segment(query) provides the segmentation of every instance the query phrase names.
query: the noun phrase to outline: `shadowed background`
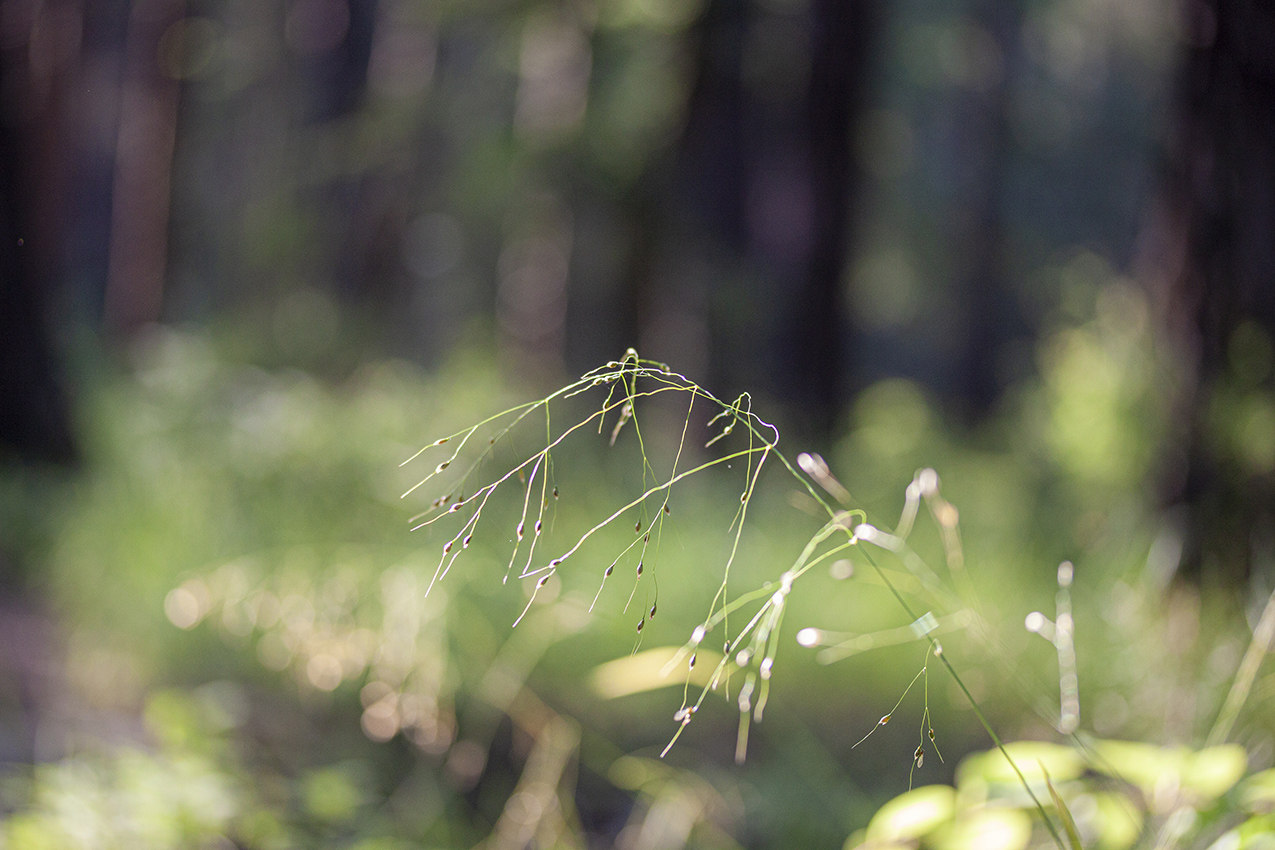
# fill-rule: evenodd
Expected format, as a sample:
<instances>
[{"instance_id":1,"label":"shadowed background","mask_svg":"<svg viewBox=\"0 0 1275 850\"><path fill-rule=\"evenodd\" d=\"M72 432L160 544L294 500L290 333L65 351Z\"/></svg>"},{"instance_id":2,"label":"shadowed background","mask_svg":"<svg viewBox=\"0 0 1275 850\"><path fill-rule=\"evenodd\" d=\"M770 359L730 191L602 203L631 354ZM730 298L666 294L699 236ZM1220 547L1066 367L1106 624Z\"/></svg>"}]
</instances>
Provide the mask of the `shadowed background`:
<instances>
[{"instance_id":1,"label":"shadowed background","mask_svg":"<svg viewBox=\"0 0 1275 850\"><path fill-rule=\"evenodd\" d=\"M37 734L75 664L76 633L113 635L135 675L101 710L135 716L158 685L263 675L207 636L211 672L175 673L212 601L160 602L190 577L255 552L276 566L295 545L319 550L288 575L355 562L368 582L419 542L402 538L393 464L466 418L479 418L635 348L727 397L752 394L793 452L824 451L857 500L889 526L915 469L935 465L992 580L1013 588L1005 613L1019 642L1020 608L1049 599L1063 557L1148 594L1180 636L1199 628L1199 589L1223 584L1234 626L1275 577L1275 14L1241 0L0 0L0 442L5 490L1 550L12 630L26 636L7 663L13 764L59 759ZM497 829L525 755L519 733L545 748L544 763L588 745L597 709L497 703L478 754L512 761L493 783L467 777L455 732L320 776L313 822L372 829L348 788L436 782L439 811L427 825L385 827L406 836L466 822L468 841ZM578 833L662 846L630 808L677 800L688 823L717 822L747 845L796 839L807 801L785 796L757 826L683 776L678 797L641 797L644 779L582 781ZM790 708L798 729L746 781L781 785L808 749L830 753L822 791L848 811L817 840L844 835L881 801L826 723L846 698L830 694ZM433 700L482 695L484 686L441 676ZM135 603L156 622L131 637L118 609ZM558 655L567 682L607 653ZM776 540L789 531L782 496L762 522ZM689 521L721 531L731 521L705 506ZM579 714L584 745L546 718ZM299 673L302 690L329 692L320 668ZM1108 700L1139 731L1144 707ZM881 673L891 695L916 672ZM450 765L447 783L411 760Z\"/></svg>"}]
</instances>

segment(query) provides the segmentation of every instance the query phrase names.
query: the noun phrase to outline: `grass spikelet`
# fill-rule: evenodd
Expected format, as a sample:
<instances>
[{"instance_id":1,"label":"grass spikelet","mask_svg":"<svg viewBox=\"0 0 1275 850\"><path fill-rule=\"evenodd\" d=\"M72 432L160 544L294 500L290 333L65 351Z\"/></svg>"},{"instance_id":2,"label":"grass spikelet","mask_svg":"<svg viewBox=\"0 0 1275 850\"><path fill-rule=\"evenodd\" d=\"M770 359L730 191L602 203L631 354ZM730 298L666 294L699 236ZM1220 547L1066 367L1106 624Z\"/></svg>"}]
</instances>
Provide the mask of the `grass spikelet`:
<instances>
[{"instance_id":1,"label":"grass spikelet","mask_svg":"<svg viewBox=\"0 0 1275 850\"><path fill-rule=\"evenodd\" d=\"M431 448L449 444L449 453L402 496L406 497L441 474L447 476L449 493L473 490L470 498L437 497L412 526L422 530L444 521L461 524L446 543L430 586L445 577L458 556L468 548L487 503L500 491L521 489L521 513L515 527L505 580L520 560L519 578L535 580L525 607L513 623L515 627L525 618L548 579L588 542L618 522L634 519L634 537L605 569L590 611L594 609L617 564L637 547L634 583L623 610L631 606L649 558L656 579L656 560L673 490L689 477L715 469L743 469L739 501L728 529L729 550L719 568L720 582L703 619L666 668L683 664L688 678L703 639L720 628L724 654L694 699L686 686L674 733L660 756L670 751L710 691L737 672L744 676L736 701L741 713L735 758L746 758L751 723L761 721L771 683L788 595L811 568L845 559L853 546L896 601L907 620L890 634L842 635L822 629L802 629L803 645L827 647L821 653L914 640L926 644L926 661L895 704L854 746L861 745L892 716L918 680L924 680L925 703L919 742L911 756L912 772L923 768L928 749L940 758L928 706L928 662L931 654L957 685L995 745L1009 758L996 734L939 644L937 634L979 623L979 605L964 562L956 508L942 498L934 470L920 470L906 489L903 513L892 533L870 523L820 455L803 452L792 462L779 450L779 430L753 412L752 397L744 392L729 403L662 363L646 360L629 348L621 359L608 362L542 398L512 407L469 427L433 441L403 463L407 465ZM551 519L562 492L554 479L553 454L577 434L607 433L612 447L622 438L634 441L641 458L641 490L602 516L544 566L533 569L538 543L553 537ZM825 520L777 582L732 596L727 590L762 470L777 463L790 475L802 500ZM648 400L669 394L686 398L686 411L671 467L656 471L647 450L641 413ZM940 576L907 544L923 501L940 533L947 570ZM489 474L502 445L514 446L510 435L531 430L541 425L540 447L497 474ZM553 418L562 401L591 392L599 399L596 407L565 428L553 428ZM682 458L698 411L697 427L709 430L708 456L686 464ZM1060 834L1011 758L1011 764L1058 846L1065 847ZM658 610L654 601L637 622L637 639ZM902 570L879 566L874 550L897 560ZM893 577L907 577L910 597L904 595ZM912 606L918 599L924 606L919 617ZM538 510L529 510L534 490ZM821 654L824 664L836 658Z\"/></svg>"}]
</instances>

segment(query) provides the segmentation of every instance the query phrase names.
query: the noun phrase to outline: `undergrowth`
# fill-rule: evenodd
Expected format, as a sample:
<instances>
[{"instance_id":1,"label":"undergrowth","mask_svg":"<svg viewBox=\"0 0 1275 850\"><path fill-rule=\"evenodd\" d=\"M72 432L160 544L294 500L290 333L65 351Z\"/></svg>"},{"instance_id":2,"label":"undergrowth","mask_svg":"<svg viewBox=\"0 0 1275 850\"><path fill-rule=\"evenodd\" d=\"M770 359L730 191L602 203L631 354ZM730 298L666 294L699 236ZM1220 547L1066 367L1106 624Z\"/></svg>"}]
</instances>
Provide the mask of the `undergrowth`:
<instances>
[{"instance_id":1,"label":"undergrowth","mask_svg":"<svg viewBox=\"0 0 1275 850\"><path fill-rule=\"evenodd\" d=\"M855 549L867 560L909 619L907 637L927 644L926 662L915 677L926 681L921 740L912 756L913 768L922 765L927 744L938 752L928 707L928 659L937 659L968 700L969 705L1018 778L1055 843L1063 847L1063 836L945 653L936 633L947 620L977 624L978 600L964 566L956 509L942 498L936 473L924 469L908 488L904 512L893 534L871 525L820 456L804 452L793 461L778 449L780 431L753 411L748 393L728 403L665 364L642 359L631 348L621 360L610 362L545 397L509 409L433 442L403 463L409 464L439 449L442 458L404 496L437 481L445 492L412 521L418 530L450 521L427 592L445 577L470 544L491 501L503 489L520 488L521 510L514 528L506 578L532 583L525 609L513 623L515 628L535 603L538 593L594 536L613 525L633 523L633 538L601 572L598 595L626 555L637 557L627 611L644 576L648 556L658 548L675 487L693 475L736 463L744 465L739 504L731 524L732 544L708 610L679 651L664 666L665 675L682 666L688 684L674 718L676 727L661 755L667 754L713 691L729 691L736 677L739 715L736 761L746 758L750 724L763 720L789 593L811 569ZM538 551L547 518L561 493L554 481L554 456L569 438L588 429L608 436L613 446L628 426L632 430L641 454L641 492L612 510L552 557ZM825 516L823 524L777 581L732 597L729 592L730 575L760 476L768 463L779 463ZM646 449L638 406L666 393L684 396L685 414L670 469L657 472ZM908 547L907 539L923 501L940 529L946 554L946 581ZM543 422L543 446L506 467L493 465L498 446L522 426L539 429ZM593 391L600 401L592 412L555 432L555 405ZM720 446L715 457L684 463L695 415L705 415L710 435L703 448ZM712 638L723 645L706 683L694 695L689 684L703 645ZM893 555L918 589L912 602L900 591L898 578L881 566L864 543ZM638 636L658 611L658 596L648 609L643 605L635 629ZM860 742L891 720L893 711L882 716ZM819 643L822 635L806 632L807 644Z\"/></svg>"},{"instance_id":2,"label":"undergrowth","mask_svg":"<svg viewBox=\"0 0 1275 850\"><path fill-rule=\"evenodd\" d=\"M729 527L730 542L715 594L685 642L662 667L664 677L680 670L685 683L662 759L689 727L711 692L720 692L739 707L736 761L746 759L750 728L764 718L789 596L803 575L855 552L890 592L907 623L868 635L843 635L808 626L796 634L800 645L819 648L824 661L891 644L917 641L925 647L923 664L895 703L853 746L858 747L889 721L918 682L923 704L916 748L910 755L909 784L929 753L942 760L929 702L929 667L933 661L954 681L993 744L991 753L964 761L957 775L983 783L981 796L920 788L885 806L860 838L872 846L1025 847L1031 829L1005 817L1026 807L1056 847L1131 846L1140 834L1156 848L1172 846L1199 828L1201 811L1235 786L1247 767L1242 748L1223 746L1269 644L1275 606L1270 604L1207 742L1209 748L1193 754L1099 740L1082 732L1071 598L1075 569L1068 561L1059 568L1055 618L1034 611L1024 625L1056 647L1059 676L1057 709L1043 713L1067 745L1004 744L938 639L946 631L965 630L992 658L1009 658L988 620L965 562L957 509L941 495L938 475L922 469L907 487L903 512L892 532L873 524L818 454L802 453L792 459L779 449L780 431L754 411L748 393L727 402L663 363L642 359L631 349L623 356L540 399L510 408L437 440L405 462L433 466L403 496L428 488L441 493L413 521L413 528L441 531L443 540L428 588L445 579L476 535L507 536L510 546L504 580L525 583L527 602L512 626L517 627L557 572L574 567L599 570L591 612L610 581L627 581L625 612L632 608L645 581L657 582L638 605L633 652L640 650L642 631L658 613L658 581L652 577L678 488L708 469L739 467L739 503ZM562 545L552 549L543 535L561 497L554 466L573 438L595 432L613 447L630 433L640 459L640 488L614 505L590 507L602 517ZM788 567L774 580L739 594L731 591L731 572L764 468L781 467L822 523ZM649 451L641 412L661 397L681 400L680 431L666 464ZM1131 795L1085 796L1097 776L1143 792L1143 804L1170 775L1180 790L1150 807L1159 819L1143 821ZM936 571L908 543L924 505L942 543L943 568ZM630 540L602 559L585 545L605 532L631 524ZM535 451L506 453L524 431L537 435ZM1000 789L1002 806L984 820L989 785ZM1255 790L1272 779L1260 774L1249 781L1249 799L1267 799ZM507 492L515 515L498 514L496 497ZM573 414L572 399L593 398L582 414ZM1026 691L1022 678L1005 662L1005 676ZM1084 808L1078 828L1068 797ZM994 752L1005 770L988 761Z\"/></svg>"},{"instance_id":3,"label":"undergrowth","mask_svg":"<svg viewBox=\"0 0 1275 850\"><path fill-rule=\"evenodd\" d=\"M280 702L266 696L280 677L293 680L300 698L285 726L323 716L350 735L351 764L331 765L331 739L280 749L321 773L285 767L280 778L296 791L269 803L270 818L233 794L216 821L189 821L190 839L219 832L243 847L283 846L260 826L272 817L286 833L326 835L301 846L348 846L353 834L431 843L513 842L538 823L537 847L585 840L573 806L601 778L630 802L616 846L636 847L678 811L705 846L730 846L744 812L732 788L764 783L765 803L788 816L779 837L833 804L817 844L865 822L846 848L1209 847L1232 850L1259 846L1273 830L1275 777L1261 748L1261 714L1249 708L1272 689L1259 674L1275 619L1268 605L1245 649L1230 636L1211 654L1138 588L1101 573L1091 550L1059 568L1053 605L1022 620L1002 612L1007 590L981 543L986 539L965 467L939 454L950 488L929 468L915 473L893 527L871 520L818 455L781 452L778 431L759 416L747 394L727 402L673 370L630 353L545 397L484 419L474 413L492 397L467 375L452 393L370 377L337 395L294 375L288 382L191 360L201 385L153 368L122 397L117 461L79 503L60 539L58 575L83 598L76 621L102 622L76 639L74 655L120 692L130 680L102 661L140 642L143 660L167 647L181 667L209 663L210 637L231 647L230 664L181 674L180 683L233 677L195 695L219 727L177 741L73 756L34 776L16 807L34 817L5 822L10 847L19 827L52 836L79 830L64 799L131 800L138 763L164 777L189 760L183 742L222 739L229 749L206 758L196 774L252 789ZM787 669L802 646L825 664L891 645L897 659L915 659L870 719L848 706L832 735L868 764L883 747L897 753L897 787L919 785L879 808L881 787L860 799L853 785L816 800L800 775L783 774L753 728L807 672ZM601 699L675 685L667 737L630 723L618 748L570 718L528 674L548 652L576 684L581 663ZM718 724L719 697L737 709L736 754L750 769L711 780L655 754L693 747ZM953 693L983 720L993 748L969 755L969 716L948 716ZM1198 694L1194 725L1157 726L1158 705ZM627 637L581 640L555 649L593 618L619 620ZM422 502L417 535L384 535L407 497ZM511 721L530 750L507 765L494 729ZM138 615L162 613L183 630L179 641L137 628ZM386 456L406 457L422 423L442 437L396 471ZM818 594L853 573L856 593L836 612ZM426 788L450 807L408 823ZM857 460L837 455L857 495L867 474ZM1135 725L1110 710L1117 688L1128 694ZM349 803L338 817L320 790L341 786ZM1115 628L1109 647L1095 638L1098 612ZM1028 703L1044 723L1016 717L1011 703ZM271 672L239 665L247 646ZM828 691L809 692L821 712L834 708ZM388 799L415 801L385 821ZM961 528L978 530L967 563ZM629 751L635 740L651 741L651 759ZM412 774L371 767L395 757ZM103 568L114 576L107 586L83 580ZM965 522L943 492L960 493ZM874 619L855 634L836 624ZM1199 750L1144 741L1196 741ZM136 699L151 677L133 675ZM595 775L578 784L576 764Z\"/></svg>"}]
</instances>

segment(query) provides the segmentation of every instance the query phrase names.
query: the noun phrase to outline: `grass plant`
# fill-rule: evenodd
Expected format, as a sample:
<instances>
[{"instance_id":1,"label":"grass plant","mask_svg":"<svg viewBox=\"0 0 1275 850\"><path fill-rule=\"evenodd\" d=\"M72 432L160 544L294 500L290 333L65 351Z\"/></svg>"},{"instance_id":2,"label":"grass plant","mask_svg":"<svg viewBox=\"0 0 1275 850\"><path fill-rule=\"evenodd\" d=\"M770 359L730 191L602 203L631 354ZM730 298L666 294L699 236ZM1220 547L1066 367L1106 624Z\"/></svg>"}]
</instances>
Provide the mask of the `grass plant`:
<instances>
[{"instance_id":1,"label":"grass plant","mask_svg":"<svg viewBox=\"0 0 1275 850\"><path fill-rule=\"evenodd\" d=\"M634 537L603 570L594 604L622 558L636 555L633 584L625 610L633 603L649 556L658 549L675 487L692 476L739 462L744 466L739 503L730 527L734 539L721 570L721 581L702 620L664 668L666 676L681 667L686 677L682 703L674 714L676 727L660 756L666 756L714 690L729 692L735 679L742 679L735 694L740 717L735 759L742 763L746 757L750 724L763 721L789 594L796 583L813 568L856 549L866 559L908 618L911 638L926 644L926 661L897 702L896 710L918 679L926 680L921 742L911 757L913 770L924 762L925 736L935 743L928 702L928 660L937 659L964 695L977 718L1018 779L1054 843L1064 849L1063 835L935 637L942 617L978 620L978 599L964 563L956 509L940 495L937 473L923 469L908 488L904 510L894 534L875 527L818 455L803 452L793 461L779 449L780 431L753 411L748 394L727 402L665 364L643 359L631 348L620 360L612 361L540 399L515 406L434 441L404 461L404 465L427 459L434 467L403 494L404 498L431 484L444 492L413 520L413 528L445 527L439 559L426 593L445 578L478 531L484 512L499 491L522 488L513 498L522 505L514 528L506 576L530 584L526 606L513 624L521 622L548 581L599 532L633 520ZM641 492L614 509L550 557L538 550L551 504L561 496L554 478L554 453L562 451L567 440L587 430L603 435L608 430L612 447L628 426L638 445L641 467ZM732 597L729 578L760 477L769 462L779 464L823 515L823 523L778 580ZM638 408L666 394L684 397L685 411L670 468L658 472L647 448ZM923 500L937 523L946 553L947 582L907 546L907 539ZM543 423L543 445L506 466L494 465L497 449L522 427L539 429ZM919 589L911 602L864 544L893 554ZM706 683L694 694L689 684L703 644L720 640L723 649ZM598 401L590 411L555 432L558 405L591 392ZM687 463L689 437L697 414L707 417L705 451L718 446L716 456ZM644 604L635 628L638 635L658 611L658 595L648 611ZM860 739L860 744L891 719L893 709Z\"/></svg>"}]
</instances>

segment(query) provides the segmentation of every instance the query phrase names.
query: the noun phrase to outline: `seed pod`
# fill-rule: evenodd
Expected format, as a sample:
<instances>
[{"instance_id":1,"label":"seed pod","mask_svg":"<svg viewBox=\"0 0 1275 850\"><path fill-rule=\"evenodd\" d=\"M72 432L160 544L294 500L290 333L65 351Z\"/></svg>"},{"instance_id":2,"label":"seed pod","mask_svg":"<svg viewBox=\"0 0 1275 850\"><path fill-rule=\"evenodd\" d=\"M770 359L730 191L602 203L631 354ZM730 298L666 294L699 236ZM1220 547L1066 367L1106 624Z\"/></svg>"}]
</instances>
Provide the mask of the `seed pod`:
<instances>
[{"instance_id":1,"label":"seed pod","mask_svg":"<svg viewBox=\"0 0 1275 850\"><path fill-rule=\"evenodd\" d=\"M516 531L517 538L520 542L524 537L524 523L519 521Z\"/></svg>"},{"instance_id":2,"label":"seed pod","mask_svg":"<svg viewBox=\"0 0 1275 850\"><path fill-rule=\"evenodd\" d=\"M535 524L534 529L536 535L539 536L542 530L542 521L538 519Z\"/></svg>"},{"instance_id":3,"label":"seed pod","mask_svg":"<svg viewBox=\"0 0 1275 850\"><path fill-rule=\"evenodd\" d=\"M543 587L547 582L550 577L550 574L547 574L539 579L536 586L537 590Z\"/></svg>"},{"instance_id":4,"label":"seed pod","mask_svg":"<svg viewBox=\"0 0 1275 850\"><path fill-rule=\"evenodd\" d=\"M890 721L891 715L887 714L882 717L879 722L879 725L884 726Z\"/></svg>"},{"instance_id":5,"label":"seed pod","mask_svg":"<svg viewBox=\"0 0 1275 850\"><path fill-rule=\"evenodd\" d=\"M667 515L671 514L671 510L667 502L663 506L663 512Z\"/></svg>"},{"instance_id":6,"label":"seed pod","mask_svg":"<svg viewBox=\"0 0 1275 850\"><path fill-rule=\"evenodd\" d=\"M552 493L553 497L555 500L559 498L559 491L557 486L554 486Z\"/></svg>"},{"instance_id":7,"label":"seed pod","mask_svg":"<svg viewBox=\"0 0 1275 850\"><path fill-rule=\"evenodd\" d=\"M641 529L641 522L639 519L635 524L635 533L640 533Z\"/></svg>"},{"instance_id":8,"label":"seed pod","mask_svg":"<svg viewBox=\"0 0 1275 850\"><path fill-rule=\"evenodd\" d=\"M642 561L639 561L636 570L636 574L639 579L643 575L644 565Z\"/></svg>"},{"instance_id":9,"label":"seed pod","mask_svg":"<svg viewBox=\"0 0 1275 850\"><path fill-rule=\"evenodd\" d=\"M453 541L448 541L443 547L443 554L445 555L449 553L453 547Z\"/></svg>"},{"instance_id":10,"label":"seed pod","mask_svg":"<svg viewBox=\"0 0 1275 850\"><path fill-rule=\"evenodd\" d=\"M462 548L467 549L473 537L472 533L463 538L462 543Z\"/></svg>"},{"instance_id":11,"label":"seed pod","mask_svg":"<svg viewBox=\"0 0 1275 850\"><path fill-rule=\"evenodd\" d=\"M689 669L693 670L695 666L697 658L697 654L693 652L690 657L689 664Z\"/></svg>"},{"instance_id":12,"label":"seed pod","mask_svg":"<svg viewBox=\"0 0 1275 850\"><path fill-rule=\"evenodd\" d=\"M446 469L447 469L450 464L450 461L445 461L441 463L436 467L436 473L441 472Z\"/></svg>"},{"instance_id":13,"label":"seed pod","mask_svg":"<svg viewBox=\"0 0 1275 850\"><path fill-rule=\"evenodd\" d=\"M645 618L639 621L636 631L640 634L644 628L645 622Z\"/></svg>"},{"instance_id":14,"label":"seed pod","mask_svg":"<svg viewBox=\"0 0 1275 850\"><path fill-rule=\"evenodd\" d=\"M657 609L657 604L653 604L650 610L649 615L649 619L654 619L656 615Z\"/></svg>"},{"instance_id":15,"label":"seed pod","mask_svg":"<svg viewBox=\"0 0 1275 850\"><path fill-rule=\"evenodd\" d=\"M929 739L933 742L935 739L935 734L933 728L929 729L928 734Z\"/></svg>"},{"instance_id":16,"label":"seed pod","mask_svg":"<svg viewBox=\"0 0 1275 850\"><path fill-rule=\"evenodd\" d=\"M604 573L604 578L612 575L614 568L614 564L607 567Z\"/></svg>"}]
</instances>

